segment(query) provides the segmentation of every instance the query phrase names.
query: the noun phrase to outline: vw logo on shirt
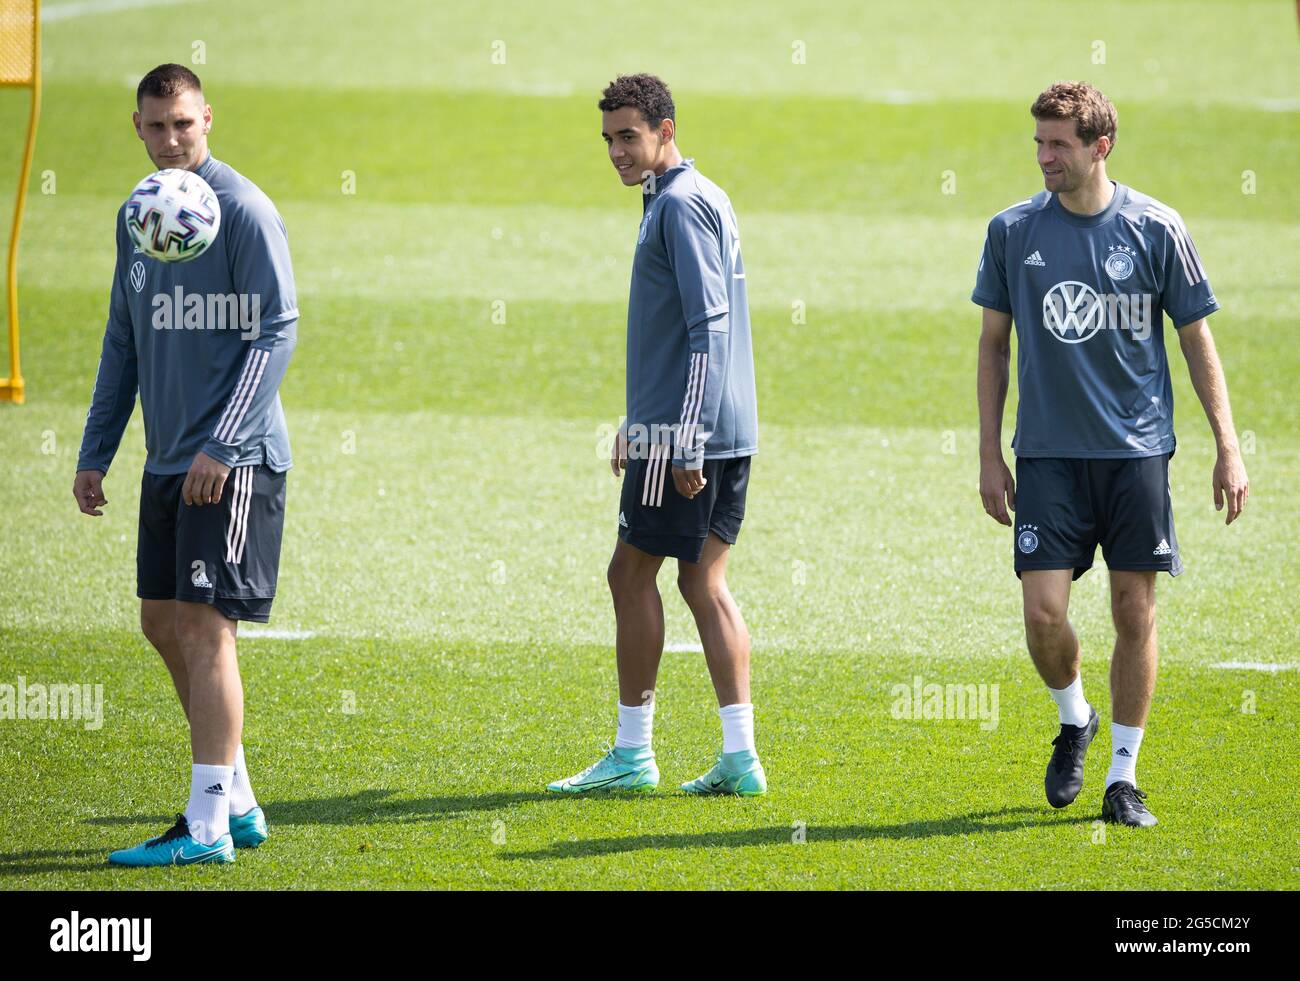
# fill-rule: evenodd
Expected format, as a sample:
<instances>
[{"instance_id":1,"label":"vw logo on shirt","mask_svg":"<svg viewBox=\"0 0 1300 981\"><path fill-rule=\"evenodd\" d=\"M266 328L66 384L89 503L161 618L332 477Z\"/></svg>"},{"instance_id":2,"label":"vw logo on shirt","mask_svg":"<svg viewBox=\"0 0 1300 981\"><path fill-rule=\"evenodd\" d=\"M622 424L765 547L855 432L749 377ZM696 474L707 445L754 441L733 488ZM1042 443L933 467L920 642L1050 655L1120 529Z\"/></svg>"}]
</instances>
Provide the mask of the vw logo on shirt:
<instances>
[{"instance_id":1,"label":"vw logo on shirt","mask_svg":"<svg viewBox=\"0 0 1300 981\"><path fill-rule=\"evenodd\" d=\"M137 260L133 264L130 270L130 279L133 287L137 293L141 292L143 288L145 279L145 268L142 261Z\"/></svg>"},{"instance_id":2,"label":"vw logo on shirt","mask_svg":"<svg viewBox=\"0 0 1300 981\"><path fill-rule=\"evenodd\" d=\"M1090 285L1077 281L1063 281L1050 288L1043 298L1043 325L1059 339L1070 344L1080 343L1089 339L1104 326L1105 310L1096 291Z\"/></svg>"}]
</instances>

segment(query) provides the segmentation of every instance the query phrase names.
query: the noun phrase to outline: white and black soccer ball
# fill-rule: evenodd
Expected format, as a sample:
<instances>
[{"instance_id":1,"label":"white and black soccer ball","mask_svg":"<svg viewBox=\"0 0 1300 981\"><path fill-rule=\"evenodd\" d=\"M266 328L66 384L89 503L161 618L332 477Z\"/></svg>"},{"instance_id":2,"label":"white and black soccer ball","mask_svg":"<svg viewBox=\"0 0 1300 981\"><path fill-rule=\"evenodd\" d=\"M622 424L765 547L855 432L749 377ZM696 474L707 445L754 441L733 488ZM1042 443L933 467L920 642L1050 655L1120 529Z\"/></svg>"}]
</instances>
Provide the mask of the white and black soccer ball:
<instances>
[{"instance_id":1,"label":"white and black soccer ball","mask_svg":"<svg viewBox=\"0 0 1300 981\"><path fill-rule=\"evenodd\" d=\"M155 259L170 262L184 262L194 259L208 249L218 234L221 217L218 199L210 185L198 175L188 170L171 168L158 171L140 180L126 203L125 221L132 241L141 252Z\"/></svg>"}]
</instances>

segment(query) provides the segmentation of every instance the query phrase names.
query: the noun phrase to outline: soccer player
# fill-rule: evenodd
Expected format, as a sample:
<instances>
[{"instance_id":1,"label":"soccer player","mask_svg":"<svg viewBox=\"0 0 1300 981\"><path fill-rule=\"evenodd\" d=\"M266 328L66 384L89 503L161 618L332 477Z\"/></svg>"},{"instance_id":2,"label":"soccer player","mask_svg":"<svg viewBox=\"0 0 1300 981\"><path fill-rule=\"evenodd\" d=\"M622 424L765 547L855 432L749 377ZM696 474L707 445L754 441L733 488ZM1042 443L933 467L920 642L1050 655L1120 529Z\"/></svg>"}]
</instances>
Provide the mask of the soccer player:
<instances>
[{"instance_id":1,"label":"soccer player","mask_svg":"<svg viewBox=\"0 0 1300 981\"><path fill-rule=\"evenodd\" d=\"M1082 82L1062 82L1047 89L1032 104L1038 160L1047 189L997 214L990 222L972 300L984 309L978 364L981 469L980 491L987 514L1008 527L1015 512L1014 569L1021 580L1027 646L1058 710L1060 729L1044 779L1048 802L1058 808L1074 802L1082 787L1085 754L1100 724L1082 689L1079 642L1067 616L1071 584L1091 567L1099 543L1109 571L1115 644L1110 666L1112 755L1103 798L1104 820L1143 828L1157 823L1136 783L1136 764L1154 688L1157 664L1155 580L1159 570L1176 577L1182 569L1172 516L1168 472L1175 445L1171 383L1164 338L1165 317L1171 321L1219 450L1212 478L1216 508L1227 506L1227 524L1239 517L1248 497L1248 482L1233 425L1226 383L1206 318L1219 309L1195 246L1179 213L1155 199L1107 178L1106 162L1116 141L1116 109L1101 92ZM1003 460L1000 432L1009 374L1009 341L1013 323L1017 331L1019 399L1015 437L1016 479Z\"/></svg>"},{"instance_id":2,"label":"soccer player","mask_svg":"<svg viewBox=\"0 0 1300 981\"><path fill-rule=\"evenodd\" d=\"M278 391L295 343L298 309L285 228L271 201L250 181L210 155L207 137L214 119L197 77L183 65L167 64L150 71L138 85L134 125L155 167L193 170L215 190L222 211L219 233L206 251L186 263L157 262L133 248L121 208L116 221L117 258L104 341L73 491L82 513L99 517L106 502L103 483L140 391L147 450L141 487L137 557L142 632L163 658L189 722L193 763L188 805L170 831L108 857L113 864L140 866L234 861L234 847L255 847L267 840L268 827L251 789L242 744L243 692L236 654L237 621L267 622L276 587L290 449Z\"/></svg>"},{"instance_id":3,"label":"soccer player","mask_svg":"<svg viewBox=\"0 0 1300 981\"><path fill-rule=\"evenodd\" d=\"M578 775L549 784L548 790L569 794L601 790L654 790L660 778L652 747L655 684L664 641L664 618L656 576L666 556L678 559L678 586L693 614L718 700L723 736L723 749L711 771L681 787L686 793L758 795L766 792L766 777L755 750L749 671L750 638L725 580L726 562L743 520L751 457L757 452L757 410L744 270L735 214L725 193L682 156L675 142L675 109L668 87L657 76L620 76L605 89L599 106L609 157L625 187L642 187L643 211L633 263L627 327L626 418L614 441L609 462L615 477L623 472L617 544L607 572L615 610L619 691L617 736L612 751Z\"/></svg>"}]
</instances>

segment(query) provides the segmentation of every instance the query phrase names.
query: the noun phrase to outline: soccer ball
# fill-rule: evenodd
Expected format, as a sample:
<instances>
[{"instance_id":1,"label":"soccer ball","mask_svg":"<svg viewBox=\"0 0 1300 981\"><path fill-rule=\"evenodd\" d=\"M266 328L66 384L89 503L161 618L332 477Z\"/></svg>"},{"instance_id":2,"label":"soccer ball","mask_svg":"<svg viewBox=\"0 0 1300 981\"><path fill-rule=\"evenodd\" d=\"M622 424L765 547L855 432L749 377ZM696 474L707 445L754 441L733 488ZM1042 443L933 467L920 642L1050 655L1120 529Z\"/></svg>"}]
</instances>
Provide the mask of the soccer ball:
<instances>
[{"instance_id":1,"label":"soccer ball","mask_svg":"<svg viewBox=\"0 0 1300 981\"><path fill-rule=\"evenodd\" d=\"M182 169L162 169L146 177L137 184L126 204L125 220L131 240L141 252L155 259L170 262L190 261L205 252L216 238L220 225L220 206L216 195L208 183L195 173Z\"/></svg>"}]
</instances>

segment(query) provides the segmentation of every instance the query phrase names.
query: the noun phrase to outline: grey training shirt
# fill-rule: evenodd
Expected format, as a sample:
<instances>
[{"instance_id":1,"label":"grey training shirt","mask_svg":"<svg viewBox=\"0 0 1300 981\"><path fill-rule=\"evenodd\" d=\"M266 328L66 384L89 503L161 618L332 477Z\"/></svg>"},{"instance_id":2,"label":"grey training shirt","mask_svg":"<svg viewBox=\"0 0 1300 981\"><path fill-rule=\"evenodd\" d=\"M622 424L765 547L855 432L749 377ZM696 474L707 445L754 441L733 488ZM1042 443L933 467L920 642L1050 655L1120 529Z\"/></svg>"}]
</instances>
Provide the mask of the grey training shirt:
<instances>
[{"instance_id":1,"label":"grey training shirt","mask_svg":"<svg viewBox=\"0 0 1300 981\"><path fill-rule=\"evenodd\" d=\"M1181 217L1173 209L1124 185L1116 183L1111 203L1095 216L1071 214L1052 192L1044 191L999 213L990 222L972 300L981 306L1011 314L1017 331L1019 400L1013 449L1023 457L1110 458L1145 457L1174 451L1172 388L1163 335L1166 313L1178 329L1219 309L1200 259Z\"/></svg>"},{"instance_id":2,"label":"grey training shirt","mask_svg":"<svg viewBox=\"0 0 1300 981\"><path fill-rule=\"evenodd\" d=\"M648 444L674 445L673 463L690 469L701 469L704 459L743 457L757 453L757 414L751 334L737 220L726 193L694 169L694 161L688 159L654 179L644 195L643 214L632 268L627 327L626 433L632 454L646 454Z\"/></svg>"},{"instance_id":3,"label":"grey training shirt","mask_svg":"<svg viewBox=\"0 0 1300 981\"><path fill-rule=\"evenodd\" d=\"M186 473L200 450L230 467L264 463L278 472L292 465L286 423L277 392L296 341L297 301L285 227L273 204L253 183L211 156L196 171L217 193L222 221L213 244L194 260L175 264L152 259L134 249L124 222L125 205L117 216L117 257L102 353L77 468L108 471L133 408L138 389L143 412L147 451L146 471L155 474Z\"/></svg>"}]
</instances>

